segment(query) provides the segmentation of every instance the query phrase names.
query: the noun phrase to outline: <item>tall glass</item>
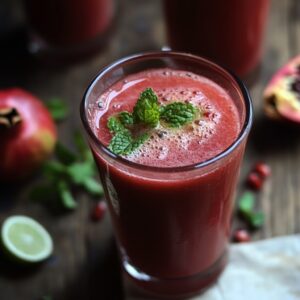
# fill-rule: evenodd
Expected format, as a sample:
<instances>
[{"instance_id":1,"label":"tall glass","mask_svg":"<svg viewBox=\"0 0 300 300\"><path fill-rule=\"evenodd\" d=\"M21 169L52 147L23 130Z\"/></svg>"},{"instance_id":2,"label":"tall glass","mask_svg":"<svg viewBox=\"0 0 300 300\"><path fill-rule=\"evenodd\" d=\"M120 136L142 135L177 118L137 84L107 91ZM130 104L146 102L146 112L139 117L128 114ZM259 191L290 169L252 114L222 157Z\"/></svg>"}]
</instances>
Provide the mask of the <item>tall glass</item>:
<instances>
[{"instance_id":1,"label":"tall glass","mask_svg":"<svg viewBox=\"0 0 300 300\"><path fill-rule=\"evenodd\" d=\"M81 116L105 191L124 270L130 279L138 286L151 293L159 296L170 297L191 295L204 289L215 281L225 266L227 258L227 248L230 229L234 194L247 137L252 123L252 109L250 97L242 83L232 75L212 62L193 55L173 52L153 52L130 56L120 60L103 69L87 89L81 105ZM231 146L216 156L203 162L187 166L164 168L141 165L127 160L110 152L96 136L94 130L98 124L93 124L91 116L97 108L99 97L117 81L124 80L129 75L144 70L165 67L193 72L210 79L227 91L237 107L240 118L241 132Z\"/></svg>"},{"instance_id":2,"label":"tall glass","mask_svg":"<svg viewBox=\"0 0 300 300\"><path fill-rule=\"evenodd\" d=\"M30 41L30 51L39 56L44 57L52 57L68 59L80 57L96 50L102 45L113 19L115 8L115 0L23 0L27 19L29 25Z\"/></svg>"},{"instance_id":3,"label":"tall glass","mask_svg":"<svg viewBox=\"0 0 300 300\"><path fill-rule=\"evenodd\" d=\"M168 38L171 48L175 50L186 51L207 57L229 68L240 76L245 76L255 68L261 57L262 43L263 35L269 7L269 0L214 0L210 1L192 0L187 1L177 0L164 0L164 6L166 21Z\"/></svg>"}]
</instances>

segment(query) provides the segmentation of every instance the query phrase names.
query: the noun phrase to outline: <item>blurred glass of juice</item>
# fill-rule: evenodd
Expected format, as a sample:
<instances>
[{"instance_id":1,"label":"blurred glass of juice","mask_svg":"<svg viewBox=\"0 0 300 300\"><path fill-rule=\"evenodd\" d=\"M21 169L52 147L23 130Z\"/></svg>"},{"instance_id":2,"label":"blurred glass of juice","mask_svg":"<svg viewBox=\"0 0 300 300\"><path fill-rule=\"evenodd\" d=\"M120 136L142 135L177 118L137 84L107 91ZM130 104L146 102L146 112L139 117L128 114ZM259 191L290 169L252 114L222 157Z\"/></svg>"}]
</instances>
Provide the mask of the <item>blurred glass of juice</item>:
<instances>
[{"instance_id":1,"label":"blurred glass of juice","mask_svg":"<svg viewBox=\"0 0 300 300\"><path fill-rule=\"evenodd\" d=\"M76 58L79 56L86 55L97 50L102 46L112 22L115 11L115 0L110 0L24 0L25 11L29 27L29 34L30 38L29 49L33 54L67 58Z\"/></svg>"},{"instance_id":2,"label":"blurred glass of juice","mask_svg":"<svg viewBox=\"0 0 300 300\"><path fill-rule=\"evenodd\" d=\"M194 53L212 59L235 72L238 76L244 76L253 71L260 61L261 55L263 35L269 7L269 0L215 0L211 1L203 0L190 0L186 1L178 0L164 0L164 4L168 38L170 46L173 50L179 50Z\"/></svg>"}]
</instances>

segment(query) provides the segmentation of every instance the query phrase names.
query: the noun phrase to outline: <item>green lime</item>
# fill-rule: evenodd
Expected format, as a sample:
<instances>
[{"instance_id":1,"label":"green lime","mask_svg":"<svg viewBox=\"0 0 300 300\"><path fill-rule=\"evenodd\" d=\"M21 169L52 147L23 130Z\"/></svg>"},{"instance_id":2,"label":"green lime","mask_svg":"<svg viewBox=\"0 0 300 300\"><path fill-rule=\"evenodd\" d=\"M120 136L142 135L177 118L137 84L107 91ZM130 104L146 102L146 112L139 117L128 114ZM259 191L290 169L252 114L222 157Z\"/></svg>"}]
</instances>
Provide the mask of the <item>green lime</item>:
<instances>
[{"instance_id":1,"label":"green lime","mask_svg":"<svg viewBox=\"0 0 300 300\"><path fill-rule=\"evenodd\" d=\"M49 234L41 224L31 218L24 216L11 216L5 220L2 226L1 233L2 242L5 249L10 255L19 260L25 262L34 263L39 262L44 260L50 256L53 250L53 243L51 238Z\"/></svg>"}]
</instances>

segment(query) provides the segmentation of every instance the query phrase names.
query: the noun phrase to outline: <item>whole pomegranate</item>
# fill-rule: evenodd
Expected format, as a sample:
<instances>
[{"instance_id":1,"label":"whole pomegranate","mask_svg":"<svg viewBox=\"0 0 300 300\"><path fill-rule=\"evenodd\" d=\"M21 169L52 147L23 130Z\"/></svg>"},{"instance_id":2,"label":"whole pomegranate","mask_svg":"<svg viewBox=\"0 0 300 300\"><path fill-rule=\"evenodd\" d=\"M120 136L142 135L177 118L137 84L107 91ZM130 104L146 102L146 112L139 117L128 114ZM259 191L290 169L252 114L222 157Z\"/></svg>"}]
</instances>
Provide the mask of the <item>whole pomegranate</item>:
<instances>
[{"instance_id":1,"label":"whole pomegranate","mask_svg":"<svg viewBox=\"0 0 300 300\"><path fill-rule=\"evenodd\" d=\"M38 168L45 159L53 152L57 139L56 126L49 112L40 100L27 91L17 88L13 88L0 91L0 181L13 181L22 179L29 176L32 172Z\"/></svg>"}]
</instances>

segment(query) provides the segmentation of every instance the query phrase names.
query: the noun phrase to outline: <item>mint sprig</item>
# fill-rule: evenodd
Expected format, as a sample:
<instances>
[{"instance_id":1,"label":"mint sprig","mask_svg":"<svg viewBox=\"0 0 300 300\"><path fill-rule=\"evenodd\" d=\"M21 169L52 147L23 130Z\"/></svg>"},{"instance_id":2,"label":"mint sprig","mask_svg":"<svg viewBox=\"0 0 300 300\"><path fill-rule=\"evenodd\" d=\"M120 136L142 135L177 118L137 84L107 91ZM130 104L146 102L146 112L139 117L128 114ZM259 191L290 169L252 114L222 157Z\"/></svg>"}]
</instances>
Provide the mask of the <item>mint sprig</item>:
<instances>
[{"instance_id":1,"label":"mint sprig","mask_svg":"<svg viewBox=\"0 0 300 300\"><path fill-rule=\"evenodd\" d=\"M138 148L150 137L151 133L158 125L161 120L161 125L173 128L178 128L193 121L197 115L198 109L190 103L177 102L173 102L165 106L161 106L158 101L158 98L153 89L147 87L140 95L133 109L133 113L132 114L126 111L121 112L116 115L109 118L107 124L110 131L114 135L108 147L112 152L118 155L128 155ZM137 136L133 133L137 133L142 125L143 134Z\"/></svg>"},{"instance_id":2,"label":"mint sprig","mask_svg":"<svg viewBox=\"0 0 300 300\"><path fill-rule=\"evenodd\" d=\"M61 121L65 119L68 114L68 108L65 102L59 98L57 98L55 97L46 102L46 105L50 113L55 121Z\"/></svg>"},{"instance_id":3,"label":"mint sprig","mask_svg":"<svg viewBox=\"0 0 300 300\"><path fill-rule=\"evenodd\" d=\"M82 190L94 197L102 197L104 193L102 187L95 178L97 171L90 151L84 142L82 137L79 132L75 132L74 141L77 151L71 150L60 143L57 143L55 151L55 160L49 160L44 163L43 168L43 174L46 180L39 185L35 186L31 193L31 198L39 201L43 200L52 207L59 208L63 207L68 210L74 210L77 206L77 202L74 196L74 191Z\"/></svg>"},{"instance_id":4,"label":"mint sprig","mask_svg":"<svg viewBox=\"0 0 300 300\"><path fill-rule=\"evenodd\" d=\"M159 107L158 99L156 95L152 89L148 88L142 92L135 106L134 105L133 114L134 122L137 123L142 123L151 127L156 127L159 121L160 114Z\"/></svg>"},{"instance_id":5,"label":"mint sprig","mask_svg":"<svg viewBox=\"0 0 300 300\"><path fill-rule=\"evenodd\" d=\"M193 121L194 118L197 111L197 110L193 105L189 103L178 102L174 102L164 106L162 106L160 112L160 117L163 121L167 123L168 126L172 127L177 128L186 124Z\"/></svg>"},{"instance_id":6,"label":"mint sprig","mask_svg":"<svg viewBox=\"0 0 300 300\"><path fill-rule=\"evenodd\" d=\"M254 210L255 202L255 197L253 193L249 192L245 192L241 197L238 203L238 207L239 211L243 217L253 228L257 228L261 227L264 223L265 219L263 212L257 212Z\"/></svg>"}]
</instances>

